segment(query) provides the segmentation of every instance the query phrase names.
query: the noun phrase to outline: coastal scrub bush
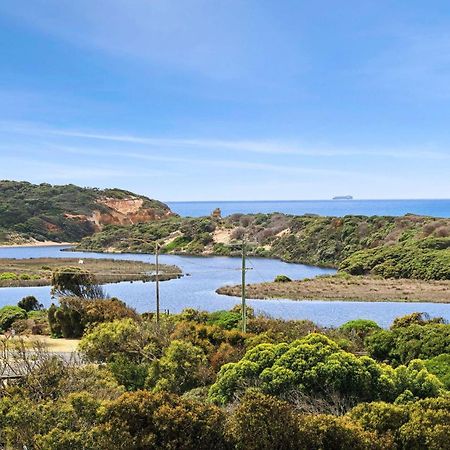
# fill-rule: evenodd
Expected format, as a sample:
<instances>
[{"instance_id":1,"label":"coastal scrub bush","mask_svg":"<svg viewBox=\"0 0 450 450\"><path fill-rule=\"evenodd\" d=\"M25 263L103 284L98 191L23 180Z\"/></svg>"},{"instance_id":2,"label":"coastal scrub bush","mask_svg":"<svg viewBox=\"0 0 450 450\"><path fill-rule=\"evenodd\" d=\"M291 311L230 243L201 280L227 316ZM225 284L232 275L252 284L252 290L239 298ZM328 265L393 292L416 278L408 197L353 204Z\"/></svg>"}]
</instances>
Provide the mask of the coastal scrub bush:
<instances>
[{"instance_id":1,"label":"coastal scrub bush","mask_svg":"<svg viewBox=\"0 0 450 450\"><path fill-rule=\"evenodd\" d=\"M4 273L0 273L0 280L17 280L18 278L17 274L12 272L2 272Z\"/></svg>"},{"instance_id":2,"label":"coastal scrub bush","mask_svg":"<svg viewBox=\"0 0 450 450\"><path fill-rule=\"evenodd\" d=\"M388 404L383 402L365 403L359 404L348 413L348 417L357 422L367 431L374 432L379 436L390 436L394 443L390 448L396 448L404 450L439 450L448 448L448 436L450 436L450 397L446 395L440 397L421 400L401 405Z\"/></svg>"},{"instance_id":3,"label":"coastal scrub bush","mask_svg":"<svg viewBox=\"0 0 450 450\"><path fill-rule=\"evenodd\" d=\"M207 359L205 354L201 348L195 346L189 342L178 340L174 340L165 350L163 356L158 360L152 362L146 382L146 387L155 391L168 391L180 394L200 386L207 384L204 376L207 365Z\"/></svg>"},{"instance_id":4,"label":"coastal scrub bush","mask_svg":"<svg viewBox=\"0 0 450 450\"><path fill-rule=\"evenodd\" d=\"M425 366L429 372L435 375L443 383L447 390L450 390L450 353L446 353L434 357L424 361Z\"/></svg>"},{"instance_id":5,"label":"coastal scrub bush","mask_svg":"<svg viewBox=\"0 0 450 450\"><path fill-rule=\"evenodd\" d=\"M257 450L261 449L290 450L316 450L331 449L379 450L391 448L392 440L387 437L380 437L374 431L365 431L358 422L352 420L348 417L339 417L323 414L298 414L293 406L272 396L263 394L250 388L228 418L226 430L227 436L237 449Z\"/></svg>"},{"instance_id":6,"label":"coastal scrub bush","mask_svg":"<svg viewBox=\"0 0 450 450\"><path fill-rule=\"evenodd\" d=\"M357 319L346 322L338 328L344 332L353 336L355 336L361 340L364 340L366 336L373 332L381 329L377 323L371 320L365 319Z\"/></svg>"},{"instance_id":7,"label":"coastal scrub bush","mask_svg":"<svg viewBox=\"0 0 450 450\"><path fill-rule=\"evenodd\" d=\"M255 450L263 449L296 450L300 448L299 429L293 407L289 404L276 398L251 389L244 395L230 416L227 421L226 431L228 439L234 443L236 449Z\"/></svg>"},{"instance_id":8,"label":"coastal scrub bush","mask_svg":"<svg viewBox=\"0 0 450 450\"><path fill-rule=\"evenodd\" d=\"M77 338L82 336L85 329L89 326L104 322L110 322L117 319L130 318L134 320L140 320L139 316L134 310L130 308L123 302L116 298L108 299L83 299L76 297L65 297L60 299L60 307L51 306L48 313L49 322L52 333L57 336L61 335L67 338Z\"/></svg>"},{"instance_id":9,"label":"coastal scrub bush","mask_svg":"<svg viewBox=\"0 0 450 450\"><path fill-rule=\"evenodd\" d=\"M212 325L216 325L222 328L229 330L236 328L241 320L241 315L239 312L225 311L217 311L209 314L207 323Z\"/></svg>"},{"instance_id":10,"label":"coastal scrub bush","mask_svg":"<svg viewBox=\"0 0 450 450\"><path fill-rule=\"evenodd\" d=\"M377 331L366 337L365 344L366 348L370 355L375 358L382 361L387 360L394 364L401 364L407 363L414 359L428 359L446 353L450 353L450 324L429 323L425 325L419 325L415 324L404 327L398 327L391 330L383 330Z\"/></svg>"},{"instance_id":11,"label":"coastal scrub bush","mask_svg":"<svg viewBox=\"0 0 450 450\"><path fill-rule=\"evenodd\" d=\"M437 395L442 385L436 377L428 373L418 361L407 367L401 366L394 370L390 366L381 365L369 357L358 357L341 349L335 342L320 334L312 334L291 343L269 344L261 344L249 350L239 362L227 364L222 367L214 384L210 388L209 397L212 401L221 404L229 403L235 396L245 392L249 386L255 386L264 393L283 397L293 391L298 391L306 395L316 395L326 398L331 391L354 402L377 400L394 400L407 389L415 396L420 398Z\"/></svg>"},{"instance_id":12,"label":"coastal scrub bush","mask_svg":"<svg viewBox=\"0 0 450 450\"><path fill-rule=\"evenodd\" d=\"M428 314L419 312L415 312L413 313L395 318L390 328L392 330L396 328L407 327L411 325L423 325L437 323L445 323L445 320L441 317L437 317L431 318Z\"/></svg>"},{"instance_id":13,"label":"coastal scrub bush","mask_svg":"<svg viewBox=\"0 0 450 450\"><path fill-rule=\"evenodd\" d=\"M0 309L0 331L7 331L15 321L22 319L27 319L27 312L23 309L17 306L5 306Z\"/></svg>"},{"instance_id":14,"label":"coastal scrub bush","mask_svg":"<svg viewBox=\"0 0 450 450\"><path fill-rule=\"evenodd\" d=\"M374 274L382 276L384 278L412 278L428 280L450 280L450 238L427 238L419 241L413 240L389 246L380 246L375 248L358 251L354 253L346 259L340 263L339 269L354 275Z\"/></svg>"},{"instance_id":15,"label":"coastal scrub bush","mask_svg":"<svg viewBox=\"0 0 450 450\"><path fill-rule=\"evenodd\" d=\"M140 324L129 318L115 321L103 323L97 325L84 335L79 344L79 350L89 361L102 363L112 361L118 355L123 355L131 359L140 359L139 354L143 352L149 341L148 335Z\"/></svg>"},{"instance_id":16,"label":"coastal scrub bush","mask_svg":"<svg viewBox=\"0 0 450 450\"><path fill-rule=\"evenodd\" d=\"M152 393L144 390L125 394L106 405L100 421L92 431L98 449L114 449L120 442L120 448L130 450L141 450L151 448L197 450L220 450L230 448L225 440L224 429L225 421L224 414L219 408L164 392L158 393Z\"/></svg>"}]
</instances>

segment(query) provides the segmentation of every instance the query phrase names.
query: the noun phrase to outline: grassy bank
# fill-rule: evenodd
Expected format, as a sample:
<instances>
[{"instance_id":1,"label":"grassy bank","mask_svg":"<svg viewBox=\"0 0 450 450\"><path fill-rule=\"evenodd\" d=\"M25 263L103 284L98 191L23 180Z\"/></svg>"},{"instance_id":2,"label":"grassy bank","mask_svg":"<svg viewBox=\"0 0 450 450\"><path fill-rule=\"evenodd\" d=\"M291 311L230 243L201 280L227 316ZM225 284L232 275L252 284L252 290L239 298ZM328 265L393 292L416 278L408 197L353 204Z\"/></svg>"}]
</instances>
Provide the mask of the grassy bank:
<instances>
[{"instance_id":1,"label":"grassy bank","mask_svg":"<svg viewBox=\"0 0 450 450\"><path fill-rule=\"evenodd\" d=\"M246 293L248 298L258 299L281 298L296 300L314 299L319 300L335 300L381 302L389 301L400 302L419 302L450 303L450 281L429 281L405 279L385 279L362 276L324 276L311 279L287 282L274 282L254 284L246 286ZM225 295L236 296L241 295L241 285L218 288L217 293Z\"/></svg>"},{"instance_id":2,"label":"grassy bank","mask_svg":"<svg viewBox=\"0 0 450 450\"><path fill-rule=\"evenodd\" d=\"M64 259L52 258L10 259L0 259L0 287L16 287L39 286L46 286L51 284L52 271L59 268L66 267L81 267L92 273L100 284L124 281L135 281L140 280L149 281L155 278L153 274L155 268L154 264L136 261L119 260L109 259L83 259L83 264L80 264L78 258L68 258ZM177 266L165 265L160 265L160 280L167 280L181 276L181 271Z\"/></svg>"}]
</instances>

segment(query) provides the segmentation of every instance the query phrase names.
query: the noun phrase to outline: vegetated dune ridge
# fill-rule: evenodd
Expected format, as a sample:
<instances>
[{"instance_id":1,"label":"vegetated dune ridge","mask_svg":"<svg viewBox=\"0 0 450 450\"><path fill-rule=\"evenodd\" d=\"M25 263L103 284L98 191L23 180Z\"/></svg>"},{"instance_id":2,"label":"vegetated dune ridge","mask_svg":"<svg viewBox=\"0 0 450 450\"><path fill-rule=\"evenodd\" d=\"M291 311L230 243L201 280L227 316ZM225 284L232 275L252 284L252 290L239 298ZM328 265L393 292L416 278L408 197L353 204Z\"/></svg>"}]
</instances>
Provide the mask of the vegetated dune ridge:
<instances>
[{"instance_id":1,"label":"vegetated dune ridge","mask_svg":"<svg viewBox=\"0 0 450 450\"><path fill-rule=\"evenodd\" d=\"M419 302L450 303L450 281L429 281L406 279L385 279L363 276L321 276L317 278L287 282L272 282L246 285L246 297L254 299L271 299L275 298L297 300L334 300L380 302L386 301L399 302ZM225 286L216 290L218 294L237 296L241 295L241 285Z\"/></svg>"},{"instance_id":2,"label":"vegetated dune ridge","mask_svg":"<svg viewBox=\"0 0 450 450\"><path fill-rule=\"evenodd\" d=\"M175 215L166 204L121 189L109 189L85 188L73 185L53 186L45 183L36 185L30 183L4 180L0 182L0 243L13 245L43 242L75 242L98 231L102 230L104 226L110 224L127 225L158 220Z\"/></svg>"},{"instance_id":3,"label":"vegetated dune ridge","mask_svg":"<svg viewBox=\"0 0 450 450\"><path fill-rule=\"evenodd\" d=\"M63 268L72 267L89 271L100 284L124 281L136 281L138 280L149 281L154 279L155 264L135 261L108 259L83 259L81 265L79 259L75 258L68 258L64 259L52 258L8 259L0 259L0 287L46 286L51 284L52 271L59 268ZM181 277L181 271L177 266L160 264L160 281Z\"/></svg>"},{"instance_id":4,"label":"vegetated dune ridge","mask_svg":"<svg viewBox=\"0 0 450 450\"><path fill-rule=\"evenodd\" d=\"M161 252L183 254L206 255L239 255L241 248L241 242L244 235L247 242L247 251L250 256L275 257L285 261L337 268L355 275L375 274L385 278L405 278L450 280L450 219L445 219L413 215L399 217L383 216L361 216L327 217L307 215L295 216L274 213L270 214L236 214L223 218L204 217L200 218L184 218L176 217L156 222L126 226L107 226L101 231L82 240L76 250L133 252L142 253L153 252L157 241L163 244Z\"/></svg>"}]
</instances>

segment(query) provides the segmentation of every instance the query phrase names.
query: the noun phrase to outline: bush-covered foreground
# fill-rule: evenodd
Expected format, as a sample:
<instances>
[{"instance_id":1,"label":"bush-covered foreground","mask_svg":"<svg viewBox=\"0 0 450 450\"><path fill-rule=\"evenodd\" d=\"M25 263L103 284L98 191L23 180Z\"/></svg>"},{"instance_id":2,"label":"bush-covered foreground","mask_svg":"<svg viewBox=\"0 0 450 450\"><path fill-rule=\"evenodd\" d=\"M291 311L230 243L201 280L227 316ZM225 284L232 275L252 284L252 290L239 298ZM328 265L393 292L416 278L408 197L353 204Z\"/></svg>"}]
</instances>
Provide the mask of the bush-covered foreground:
<instances>
[{"instance_id":1,"label":"bush-covered foreground","mask_svg":"<svg viewBox=\"0 0 450 450\"><path fill-rule=\"evenodd\" d=\"M10 338L1 340L0 373L19 375L0 388L0 441L8 449L131 449L349 449L449 449L450 421L449 364L450 326L438 318L432 319L418 313L396 319L389 330L383 330L370 320L353 320L336 329L322 328L309 321L287 321L258 316L249 311L248 333L239 332L239 309L210 313L189 309L178 315L166 316L157 325L151 315L134 313L116 300L79 299L63 299L60 315L71 327L80 319L82 338L79 345L81 361L49 353L40 344L31 349L28 342ZM39 308L31 298L25 304Z\"/></svg>"}]
</instances>

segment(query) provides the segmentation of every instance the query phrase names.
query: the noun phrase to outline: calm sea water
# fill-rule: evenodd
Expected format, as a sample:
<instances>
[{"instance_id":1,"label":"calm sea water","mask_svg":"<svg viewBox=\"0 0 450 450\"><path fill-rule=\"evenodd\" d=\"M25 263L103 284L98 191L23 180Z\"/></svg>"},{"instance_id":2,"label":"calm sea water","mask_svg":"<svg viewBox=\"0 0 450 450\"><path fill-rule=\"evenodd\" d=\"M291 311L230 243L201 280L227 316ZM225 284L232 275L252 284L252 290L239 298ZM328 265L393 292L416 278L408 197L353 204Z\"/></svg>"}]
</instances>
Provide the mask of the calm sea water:
<instances>
[{"instance_id":1,"label":"calm sea water","mask_svg":"<svg viewBox=\"0 0 450 450\"><path fill-rule=\"evenodd\" d=\"M217 206L221 209L223 217L235 213L265 213L278 212L296 215L313 214L337 216L352 215L384 215L399 216L409 213L439 217L450 218L450 199L444 200L428 200L328 200L294 201L231 201L191 202L167 202L172 210L182 216L188 216L195 217L209 215Z\"/></svg>"},{"instance_id":2,"label":"calm sea water","mask_svg":"<svg viewBox=\"0 0 450 450\"><path fill-rule=\"evenodd\" d=\"M161 308L176 313L188 307L211 311L231 308L240 302L239 298L216 295L215 291L219 286L240 284L240 259L228 257L196 257L169 255L161 255L161 263L178 265L187 276L161 283ZM450 321L450 305L423 303L401 303L391 302L381 303L326 301L258 300L249 300L248 304L258 312L286 319L308 319L325 326L337 326L349 320L360 318L373 319L382 326L388 326L395 317L417 311L426 312L433 316L442 316ZM334 270L298 264L290 264L271 259L249 259L250 268L247 277L249 283L273 280L276 275L285 274L294 279L334 273ZM62 252L63 247L52 247L14 248L0 248L0 258L74 257L79 258L112 258L153 262L153 255L115 254L108 255L97 253ZM106 291L112 296L117 296L141 312L154 310L155 294L154 283L132 282L123 282L105 285ZM14 304L25 295L35 295L46 307L52 302L49 287L33 287L31 288L0 288L0 306Z\"/></svg>"}]
</instances>

